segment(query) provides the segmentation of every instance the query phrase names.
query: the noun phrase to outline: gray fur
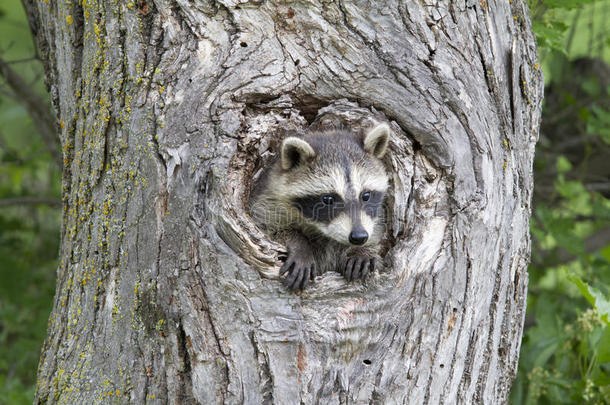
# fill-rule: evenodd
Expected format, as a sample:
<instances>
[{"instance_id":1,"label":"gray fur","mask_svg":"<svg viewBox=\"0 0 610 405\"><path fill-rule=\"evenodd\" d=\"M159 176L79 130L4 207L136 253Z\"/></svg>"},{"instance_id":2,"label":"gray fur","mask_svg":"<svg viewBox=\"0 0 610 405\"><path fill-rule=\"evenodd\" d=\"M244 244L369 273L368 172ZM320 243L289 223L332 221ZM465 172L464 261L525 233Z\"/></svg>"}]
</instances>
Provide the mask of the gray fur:
<instances>
[{"instance_id":1,"label":"gray fur","mask_svg":"<svg viewBox=\"0 0 610 405\"><path fill-rule=\"evenodd\" d=\"M303 289L316 276L328 271L339 271L349 280L367 277L379 261L379 244L384 232L383 199L388 186L388 178L383 163L378 159L384 154L388 144L389 128L385 123L377 126L364 135L345 131L309 132L284 139L278 159L267 169L253 194L250 211L255 223L288 246L289 255L280 272L286 275L284 282L290 289ZM296 202L302 199L317 202L319 195L332 195L341 200L331 211L341 213L331 219L320 219L319 210L314 210L312 216L308 216L307 211ZM381 208L377 211L365 210L364 192L372 190L376 192L376 200ZM366 230L368 238L363 245L355 246L349 235L357 228ZM367 207L379 206L366 199Z\"/></svg>"},{"instance_id":2,"label":"gray fur","mask_svg":"<svg viewBox=\"0 0 610 405\"><path fill-rule=\"evenodd\" d=\"M289 169L301 163L307 162L315 156L315 152L311 146L308 143L297 137L288 137L282 142L281 161L281 165L284 170Z\"/></svg>"},{"instance_id":3,"label":"gray fur","mask_svg":"<svg viewBox=\"0 0 610 405\"><path fill-rule=\"evenodd\" d=\"M369 131L366 135L364 139L364 149L368 152L379 158L383 157L386 151L388 145L389 139L390 130L389 126L385 122L377 125Z\"/></svg>"}]
</instances>

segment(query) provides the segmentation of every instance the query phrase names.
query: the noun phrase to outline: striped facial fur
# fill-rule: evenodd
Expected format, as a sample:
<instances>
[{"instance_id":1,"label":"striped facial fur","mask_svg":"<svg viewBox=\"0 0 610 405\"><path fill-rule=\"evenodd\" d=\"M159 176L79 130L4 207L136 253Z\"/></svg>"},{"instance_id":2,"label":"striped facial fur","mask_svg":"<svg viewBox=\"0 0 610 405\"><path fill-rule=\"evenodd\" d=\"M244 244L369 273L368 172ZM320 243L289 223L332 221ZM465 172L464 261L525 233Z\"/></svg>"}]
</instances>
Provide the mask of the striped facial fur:
<instances>
[{"instance_id":1,"label":"striped facial fur","mask_svg":"<svg viewBox=\"0 0 610 405\"><path fill-rule=\"evenodd\" d=\"M365 133L358 134L346 131L309 132L287 137L283 140L277 162L265 169L252 194L250 205L250 214L257 225L286 246L287 254L279 271L283 284L290 290L304 289L320 275L328 271L338 271L348 282L365 278L379 268L381 258L379 254L384 228L383 202L390 182L381 159L385 155L391 130L387 124L378 124Z\"/></svg>"},{"instance_id":2,"label":"striped facial fur","mask_svg":"<svg viewBox=\"0 0 610 405\"><path fill-rule=\"evenodd\" d=\"M378 243L382 235L381 219L383 202L388 186L388 178L380 158L384 155L388 142L389 128L383 123L361 138L349 132L338 131L327 133L312 133L297 137L289 137L283 140L280 159L281 166L275 173L268 185L268 192L274 195L283 212L289 212L292 220L300 222L308 228L313 228L321 235L345 245L360 246Z\"/></svg>"},{"instance_id":3,"label":"striped facial fur","mask_svg":"<svg viewBox=\"0 0 610 405\"><path fill-rule=\"evenodd\" d=\"M343 183L344 187L340 189L314 190L309 195L293 197L292 202L306 221L319 230L322 234L343 244L364 245L369 240L374 242L377 238L375 226L381 213L384 195L387 187L387 180L383 183L379 177L373 187L363 187L363 183L352 183L348 177Z\"/></svg>"}]
</instances>

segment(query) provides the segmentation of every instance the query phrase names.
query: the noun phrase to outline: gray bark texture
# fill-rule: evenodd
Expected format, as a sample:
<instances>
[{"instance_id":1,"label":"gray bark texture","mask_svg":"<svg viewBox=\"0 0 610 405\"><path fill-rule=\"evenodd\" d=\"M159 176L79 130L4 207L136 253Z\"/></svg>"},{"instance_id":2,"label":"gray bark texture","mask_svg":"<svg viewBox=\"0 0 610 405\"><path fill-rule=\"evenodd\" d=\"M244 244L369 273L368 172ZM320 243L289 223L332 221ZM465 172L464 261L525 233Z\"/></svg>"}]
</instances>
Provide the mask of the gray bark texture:
<instances>
[{"instance_id":1,"label":"gray bark texture","mask_svg":"<svg viewBox=\"0 0 610 405\"><path fill-rule=\"evenodd\" d=\"M529 224L533 153L539 124L543 83L525 0L486 1L170 0L23 0L46 67L47 83L56 110L64 159L63 200L64 214L56 297L39 366L36 403L231 404L505 404L516 371L524 316L530 248ZM277 278L284 247L261 232L248 216L248 196L257 177L276 152L283 130L323 126L366 127L374 121L388 121L394 133L385 162L391 176L384 268L365 282L346 283L339 273L326 273L302 293L287 292Z\"/></svg>"}]
</instances>

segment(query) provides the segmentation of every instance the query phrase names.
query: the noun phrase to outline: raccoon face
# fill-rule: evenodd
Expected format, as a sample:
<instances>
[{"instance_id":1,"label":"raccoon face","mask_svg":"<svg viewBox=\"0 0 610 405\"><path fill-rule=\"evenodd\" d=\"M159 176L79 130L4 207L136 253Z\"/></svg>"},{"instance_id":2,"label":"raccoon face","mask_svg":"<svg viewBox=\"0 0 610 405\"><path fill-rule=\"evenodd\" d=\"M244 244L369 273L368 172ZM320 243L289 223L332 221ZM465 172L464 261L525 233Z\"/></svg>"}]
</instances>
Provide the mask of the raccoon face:
<instances>
[{"instance_id":1,"label":"raccoon face","mask_svg":"<svg viewBox=\"0 0 610 405\"><path fill-rule=\"evenodd\" d=\"M378 243L382 235L381 218L383 202L388 185L388 178L380 158L385 154L389 138L389 127L385 124L380 124L368 132L364 137L360 138L352 134L340 132L310 135L303 138L287 137L282 144L281 164L285 174L284 190L288 192L292 206L296 208L303 222L314 227L325 236L346 245L358 246Z\"/></svg>"}]
</instances>

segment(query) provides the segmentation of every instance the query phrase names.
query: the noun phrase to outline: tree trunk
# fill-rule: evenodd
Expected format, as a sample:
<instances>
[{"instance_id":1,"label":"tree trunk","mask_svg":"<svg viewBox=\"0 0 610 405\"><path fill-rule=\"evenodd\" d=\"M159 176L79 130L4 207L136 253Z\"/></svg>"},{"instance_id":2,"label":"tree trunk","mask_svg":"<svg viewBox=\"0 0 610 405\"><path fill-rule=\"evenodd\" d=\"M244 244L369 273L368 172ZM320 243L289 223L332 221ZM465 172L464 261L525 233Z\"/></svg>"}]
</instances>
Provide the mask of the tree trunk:
<instances>
[{"instance_id":1,"label":"tree trunk","mask_svg":"<svg viewBox=\"0 0 610 405\"><path fill-rule=\"evenodd\" d=\"M393 404L505 403L517 366L526 297L532 162L540 115L542 79L525 1L324 1L234 0L24 1L46 67L47 81L57 115L64 156L64 217L55 302L39 367L36 403L309 404L360 403ZM385 268L365 283L346 283L338 273L326 273L303 293L288 293L276 277L284 247L265 236L248 216L248 199L253 181L274 154L284 129L341 125L355 127L370 125L371 119L391 121L393 136L386 162L392 181L385 248Z\"/></svg>"}]
</instances>

